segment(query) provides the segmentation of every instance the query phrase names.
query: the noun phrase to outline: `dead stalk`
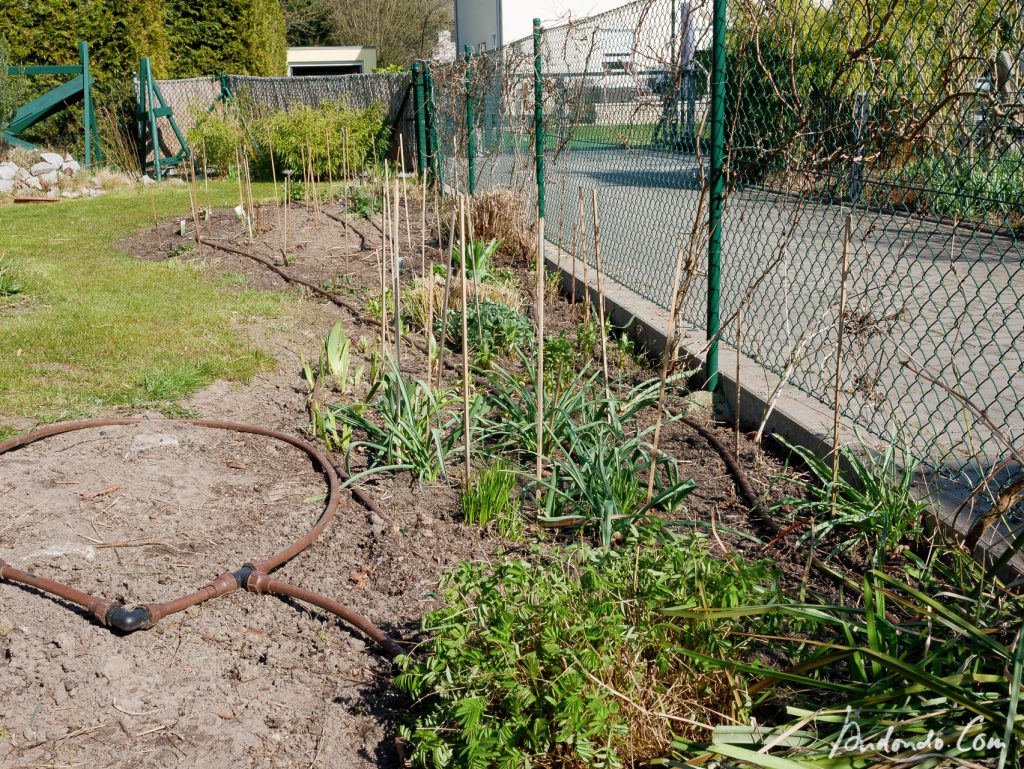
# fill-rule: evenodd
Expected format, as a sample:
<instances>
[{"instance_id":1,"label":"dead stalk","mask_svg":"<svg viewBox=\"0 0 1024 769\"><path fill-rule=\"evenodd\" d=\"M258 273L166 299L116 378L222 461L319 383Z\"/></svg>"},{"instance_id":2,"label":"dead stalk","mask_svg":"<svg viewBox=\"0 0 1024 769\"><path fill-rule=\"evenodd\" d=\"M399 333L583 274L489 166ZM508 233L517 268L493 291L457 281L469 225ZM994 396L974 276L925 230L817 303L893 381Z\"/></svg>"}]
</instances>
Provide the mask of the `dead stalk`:
<instances>
[{"instance_id":1,"label":"dead stalk","mask_svg":"<svg viewBox=\"0 0 1024 769\"><path fill-rule=\"evenodd\" d=\"M834 393L833 455L831 504L834 515L838 489L840 450L841 385L842 379L843 343L845 331L845 321L852 224L852 214L847 214L845 224L840 294L840 304L838 324L838 335L836 359L836 371Z\"/></svg>"},{"instance_id":2,"label":"dead stalk","mask_svg":"<svg viewBox=\"0 0 1024 769\"><path fill-rule=\"evenodd\" d=\"M469 365L467 331L467 303L466 258L466 207L465 198L460 198L460 229L461 241L460 250L462 267L461 271L462 325L462 351L463 391L463 408L465 451L465 482L467 489L470 483L471 467L471 441L469 407Z\"/></svg>"},{"instance_id":3,"label":"dead stalk","mask_svg":"<svg viewBox=\"0 0 1024 769\"><path fill-rule=\"evenodd\" d=\"M394 185L394 189L392 233L392 283L394 307L395 340L396 362L401 370L401 357L400 353L401 331L400 272L401 261L399 239L400 214L399 181L396 177Z\"/></svg>"},{"instance_id":4,"label":"dead stalk","mask_svg":"<svg viewBox=\"0 0 1024 769\"><path fill-rule=\"evenodd\" d=\"M594 238L595 267L597 279L598 304L602 357L602 363L606 398L610 398L607 339L605 321L605 308L602 273L600 229L598 209L598 194L595 187L592 191L592 198Z\"/></svg>"},{"instance_id":5,"label":"dead stalk","mask_svg":"<svg viewBox=\"0 0 1024 769\"><path fill-rule=\"evenodd\" d=\"M457 222L456 220L457 212L453 207L451 223L449 233L444 289L441 319L441 334L439 348L439 358L437 382L437 387L441 388L444 368L444 360L446 347L447 325L447 320L450 301L451 276L453 265L454 237Z\"/></svg>"}]
</instances>

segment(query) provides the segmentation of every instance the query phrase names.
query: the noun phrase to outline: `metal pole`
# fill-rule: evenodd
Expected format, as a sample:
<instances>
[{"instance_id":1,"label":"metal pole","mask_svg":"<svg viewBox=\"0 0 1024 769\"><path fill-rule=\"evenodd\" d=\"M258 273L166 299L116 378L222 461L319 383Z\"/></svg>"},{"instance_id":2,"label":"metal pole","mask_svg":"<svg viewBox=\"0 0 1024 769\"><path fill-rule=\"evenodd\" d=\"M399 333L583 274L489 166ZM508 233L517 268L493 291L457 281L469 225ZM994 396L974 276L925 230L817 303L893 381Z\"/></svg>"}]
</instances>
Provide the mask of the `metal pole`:
<instances>
[{"instance_id":1,"label":"metal pole","mask_svg":"<svg viewBox=\"0 0 1024 769\"><path fill-rule=\"evenodd\" d=\"M466 70L465 74L467 146L467 159L468 163L467 170L467 191L471 197L475 191L475 153L476 155L474 124L474 105L472 93L472 80L471 69L473 48L466 44L465 49L465 60Z\"/></svg>"},{"instance_id":2,"label":"metal pole","mask_svg":"<svg viewBox=\"0 0 1024 769\"><path fill-rule=\"evenodd\" d=\"M415 62L412 67L414 110L416 121L417 158L419 173L426 175L427 170L426 165L426 131L425 126L423 74L420 62Z\"/></svg>"},{"instance_id":3,"label":"metal pole","mask_svg":"<svg viewBox=\"0 0 1024 769\"><path fill-rule=\"evenodd\" d=\"M434 100L434 82L432 77L429 63L424 62L424 74L426 90L427 134L428 150L434 178L439 187L443 192L444 186L443 169L441 155L439 149L437 119Z\"/></svg>"},{"instance_id":4,"label":"metal pole","mask_svg":"<svg viewBox=\"0 0 1024 769\"><path fill-rule=\"evenodd\" d=\"M90 71L88 42L79 40L78 47L82 69L84 109L83 121L84 127L84 147L85 163L87 167L91 166L93 157L93 137L95 121L91 90L92 81Z\"/></svg>"},{"instance_id":5,"label":"metal pole","mask_svg":"<svg viewBox=\"0 0 1024 769\"><path fill-rule=\"evenodd\" d=\"M709 238L708 246L707 335L709 342L706 365L706 390L713 391L717 388L719 368L720 294L723 198L724 194L724 176L723 172L725 128L724 122L726 59L726 10L727 0L714 0L711 90L711 120Z\"/></svg>"},{"instance_id":6,"label":"metal pole","mask_svg":"<svg viewBox=\"0 0 1024 769\"><path fill-rule=\"evenodd\" d=\"M544 248L545 242L544 227L545 215L543 105L541 37L541 21L536 17L533 21L533 36L535 69L534 86L535 108L535 144L538 222L537 282L536 293L537 348L536 393L536 478L538 482L538 495L540 492L539 485L543 475L544 370L544 327L545 269Z\"/></svg>"}]
</instances>

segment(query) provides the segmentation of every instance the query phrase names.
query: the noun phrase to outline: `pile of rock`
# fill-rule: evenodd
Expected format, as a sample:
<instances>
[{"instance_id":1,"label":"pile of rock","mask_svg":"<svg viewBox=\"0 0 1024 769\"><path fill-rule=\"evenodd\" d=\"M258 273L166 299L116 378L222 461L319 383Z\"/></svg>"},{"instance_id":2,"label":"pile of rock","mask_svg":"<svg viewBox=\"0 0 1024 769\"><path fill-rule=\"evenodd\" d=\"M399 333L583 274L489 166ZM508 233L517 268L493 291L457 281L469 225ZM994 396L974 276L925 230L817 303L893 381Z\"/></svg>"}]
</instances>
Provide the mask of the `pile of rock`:
<instances>
[{"instance_id":1,"label":"pile of rock","mask_svg":"<svg viewBox=\"0 0 1024 769\"><path fill-rule=\"evenodd\" d=\"M12 161L0 162L0 195L8 195L31 194L35 192L42 192L51 197L57 197L61 195L60 185L61 179L70 179L81 172L81 166L70 154L62 155L52 152L40 152L37 161L26 167Z\"/></svg>"}]
</instances>

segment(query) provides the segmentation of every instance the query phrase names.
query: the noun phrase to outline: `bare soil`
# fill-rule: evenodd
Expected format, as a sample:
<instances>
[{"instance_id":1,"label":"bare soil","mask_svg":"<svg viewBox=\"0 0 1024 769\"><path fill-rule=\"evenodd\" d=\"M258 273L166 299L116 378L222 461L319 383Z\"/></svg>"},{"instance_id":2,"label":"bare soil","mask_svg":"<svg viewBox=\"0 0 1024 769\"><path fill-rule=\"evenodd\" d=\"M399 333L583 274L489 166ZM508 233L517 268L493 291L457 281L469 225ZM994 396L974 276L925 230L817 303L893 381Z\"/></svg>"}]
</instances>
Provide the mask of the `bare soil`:
<instances>
[{"instance_id":1,"label":"bare soil","mask_svg":"<svg viewBox=\"0 0 1024 769\"><path fill-rule=\"evenodd\" d=\"M411 704L391 686L392 667L363 636L321 613L276 598L239 592L168 618L150 631L119 637L56 599L7 583L0 583L0 767L400 767L394 735ZM177 597L301 537L318 515L325 482L301 452L268 439L182 425L153 412L142 425L82 431L44 441L0 458L0 557L16 566L131 605ZM412 646L422 617L437 604L434 592L442 571L463 560L497 558L522 548L460 521L456 482L419 485L407 475L379 476L365 485L398 526L398 532L347 497L335 523L311 547L277 572L280 578L338 599ZM142 260L197 259L238 291L251 287L293 292L299 310L293 316L240 329L249 343L275 355L277 366L244 386L217 382L184 402L195 415L255 423L310 438L301 358L313 358L333 321L343 319L350 337L373 337L377 329L341 308L296 289L251 260L204 247L192 250L171 221L128 237L120 246ZM298 204L289 209L288 267L284 267L284 238L274 206L261 208L253 242L230 210L199 223L203 236L260 254L315 285L328 285L360 308L379 286L380 229L366 220L356 223L362 237ZM683 517L756 533L722 461L701 437L677 424L666 431L663 446L698 483ZM783 491L772 484L781 464L742 439L741 457L756 490L777 498ZM418 204L413 196L406 273L419 270L421 247ZM558 301L546 310L549 332L578 326L577 309ZM762 557L760 546L722 531L722 546ZM763 555L776 558L787 572L797 577L804 566L780 546ZM425 357L410 347L403 354L403 368L416 377L425 373ZM426 260L440 257L433 235L426 236ZM634 381L657 374L650 369L632 369ZM510 263L526 288L526 265ZM732 433L714 428L731 445Z\"/></svg>"}]
</instances>

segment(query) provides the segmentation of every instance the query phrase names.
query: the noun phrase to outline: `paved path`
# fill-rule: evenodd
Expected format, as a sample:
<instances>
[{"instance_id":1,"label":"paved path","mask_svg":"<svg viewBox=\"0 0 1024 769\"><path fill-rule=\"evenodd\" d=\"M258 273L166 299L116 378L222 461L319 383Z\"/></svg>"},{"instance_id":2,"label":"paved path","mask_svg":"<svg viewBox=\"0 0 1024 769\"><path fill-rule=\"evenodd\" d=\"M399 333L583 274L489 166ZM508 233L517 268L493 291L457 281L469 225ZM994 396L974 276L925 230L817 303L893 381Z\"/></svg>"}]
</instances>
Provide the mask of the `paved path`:
<instances>
[{"instance_id":1,"label":"paved path","mask_svg":"<svg viewBox=\"0 0 1024 769\"><path fill-rule=\"evenodd\" d=\"M899 362L912 357L983 404L1011 438L1024 446L1024 245L1019 239L919 220L858 210L853 215L846 363L843 370L844 412L860 425L884 437L900 431L916 450L953 478L965 472L969 483L977 474L967 458L981 455L985 465L1006 455L1001 446L954 398L903 369ZM723 231L723 318L729 318L748 291L752 297L743 314L743 350L767 368L781 374L794 358L790 381L828 405L832 403L838 307L845 215L843 207L816 204L760 190L746 190L729 197ZM572 224L579 219L578 187L584 187L589 221L590 188L599 189L603 257L607 274L664 307L668 305L676 253L688 249L700 195L700 168L692 156L614 149L575 150L547 164L547 238L557 243L562 220L562 246L572 252ZM534 172L528 158L506 156L479 162L479 190L493 185L526 187ZM683 304L686 321L703 328L706 302L705 235L698 227L694 248L700 270ZM734 327L724 337L734 344Z\"/></svg>"}]
</instances>

